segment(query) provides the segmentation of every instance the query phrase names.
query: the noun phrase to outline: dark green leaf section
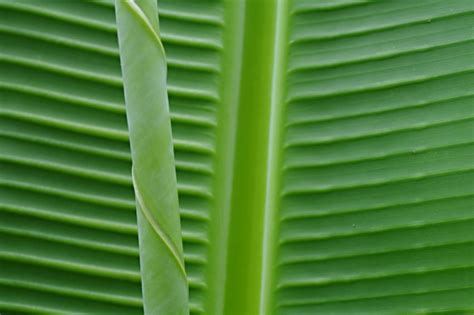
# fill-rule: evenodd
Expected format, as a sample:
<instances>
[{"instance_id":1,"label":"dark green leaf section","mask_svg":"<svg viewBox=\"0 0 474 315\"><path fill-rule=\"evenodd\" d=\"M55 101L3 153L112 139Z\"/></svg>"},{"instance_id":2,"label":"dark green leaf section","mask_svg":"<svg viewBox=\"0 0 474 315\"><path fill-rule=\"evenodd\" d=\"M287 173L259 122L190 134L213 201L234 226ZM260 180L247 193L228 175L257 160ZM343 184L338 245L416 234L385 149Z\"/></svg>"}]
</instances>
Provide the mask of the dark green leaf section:
<instances>
[{"instance_id":1,"label":"dark green leaf section","mask_svg":"<svg viewBox=\"0 0 474 315\"><path fill-rule=\"evenodd\" d=\"M136 1L116 1L116 13L121 62L133 165L132 177L137 204L138 228L144 311L148 314L188 314L188 288L184 263L175 168L166 82L166 62L163 47L158 36L158 13L155 0Z\"/></svg>"},{"instance_id":2,"label":"dark green leaf section","mask_svg":"<svg viewBox=\"0 0 474 315\"><path fill-rule=\"evenodd\" d=\"M317 2L296 0L292 2L287 78L288 84L283 188L279 244L276 309L278 314L340 314L431 313L453 311L466 314L474 311L474 233L473 195L474 191L473 155L474 81L473 34L474 10L473 1L377 1L365 4L358 1Z\"/></svg>"},{"instance_id":3,"label":"dark green leaf section","mask_svg":"<svg viewBox=\"0 0 474 315\"><path fill-rule=\"evenodd\" d=\"M135 203L131 175L131 163L121 77L113 1L71 1L1 0L0 5L0 231L1 283L0 312L73 312L142 313ZM213 1L159 2L161 37L167 52L169 95L180 203L182 233L186 270L189 284L191 312L202 312L207 292L206 272L209 245L208 224L214 199L212 191L215 144L216 112L221 101L219 96L222 15L222 5Z\"/></svg>"},{"instance_id":4,"label":"dark green leaf section","mask_svg":"<svg viewBox=\"0 0 474 315\"><path fill-rule=\"evenodd\" d=\"M0 5L0 310L1 314L16 313L52 313L143 314L142 306L134 194L131 182L131 165L113 6L87 1L3 1Z\"/></svg>"}]
</instances>

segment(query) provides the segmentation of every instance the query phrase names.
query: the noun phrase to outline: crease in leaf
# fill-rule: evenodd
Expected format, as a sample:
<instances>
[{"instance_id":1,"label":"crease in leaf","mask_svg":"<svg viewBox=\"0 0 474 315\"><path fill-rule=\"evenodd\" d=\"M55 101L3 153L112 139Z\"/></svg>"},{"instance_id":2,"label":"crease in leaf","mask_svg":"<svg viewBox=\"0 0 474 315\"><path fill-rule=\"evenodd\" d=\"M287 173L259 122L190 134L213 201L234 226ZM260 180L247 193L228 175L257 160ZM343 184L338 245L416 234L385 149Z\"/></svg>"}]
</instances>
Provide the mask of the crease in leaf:
<instances>
[{"instance_id":1,"label":"crease in leaf","mask_svg":"<svg viewBox=\"0 0 474 315\"><path fill-rule=\"evenodd\" d=\"M156 233L157 234L173 256L179 266L179 267L182 272L184 277L186 277L186 274L183 262L182 253L180 253L180 249L176 248L176 247L165 233L158 222L154 219L152 214L150 210L146 206L140 193L140 189L137 182L135 180L133 166L132 169L132 176L135 193L136 202L146 218L148 222L153 228Z\"/></svg>"}]
</instances>

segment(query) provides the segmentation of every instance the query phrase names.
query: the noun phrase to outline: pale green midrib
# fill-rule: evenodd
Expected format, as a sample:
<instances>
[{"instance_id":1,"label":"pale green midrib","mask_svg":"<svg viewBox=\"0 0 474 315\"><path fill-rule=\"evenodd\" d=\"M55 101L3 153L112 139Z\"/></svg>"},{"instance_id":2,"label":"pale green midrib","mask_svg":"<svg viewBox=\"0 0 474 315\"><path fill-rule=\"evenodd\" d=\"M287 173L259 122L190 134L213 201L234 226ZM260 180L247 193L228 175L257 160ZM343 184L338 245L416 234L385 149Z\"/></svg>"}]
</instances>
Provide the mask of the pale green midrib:
<instances>
[{"instance_id":1,"label":"pale green midrib","mask_svg":"<svg viewBox=\"0 0 474 315\"><path fill-rule=\"evenodd\" d=\"M233 161L235 150L239 96L241 77L241 68L243 52L243 36L234 36L243 34L245 9L245 1L224 0L225 10L224 15L228 26L223 36L222 60L220 66L222 70L222 80L219 89L222 105L227 103L217 113L216 139L215 160L215 176L213 187L215 194L215 202L212 206L210 216L210 239L214 241L214 246L210 246L208 271L206 276L209 288L208 297L205 303L205 310L210 314L223 314L225 302L225 287L227 268L228 248L227 244L231 206L232 183L234 178ZM238 85L237 89L234 84L236 81ZM233 65L231 68L225 65Z\"/></svg>"},{"instance_id":2,"label":"pale green midrib","mask_svg":"<svg viewBox=\"0 0 474 315\"><path fill-rule=\"evenodd\" d=\"M273 262L276 253L277 215L281 165L283 126L281 119L284 108L284 98L286 91L279 89L286 71L286 54L288 14L286 9L287 1L274 1L263 11L259 11L257 15L248 10L254 10L255 1L248 0L241 3L240 9L244 19L238 22L244 25L232 26L240 30L240 37L228 31L223 36L232 37L234 42L241 41L242 49L236 54L229 57L230 61L224 58L224 63L238 66L238 82L244 82L242 86L236 86L232 79L223 83L228 85L227 97L236 103L231 110L235 113L233 123L226 121L228 148L233 148L223 153L217 150L216 155L226 159L227 167L218 168L217 179L220 173L226 173L228 184L223 188L217 189L216 196L217 200L226 200L223 210L223 220L213 224L224 224L219 235L225 243L223 247L232 248L239 241L239 249L235 248L231 251L220 252L220 271L224 272L215 285L223 288L217 297L211 294L210 298L214 298L214 314L267 314L272 313L275 270ZM257 69L265 74L255 84L259 85L264 96L258 99L250 98L252 103L264 107L249 128L259 130L258 120L267 128L262 128L266 134L259 140L249 136L241 126L249 114L241 111L252 92L253 88L244 83L253 81L253 75L249 68ZM256 37L249 34L251 25L264 24L270 22L263 31L270 39L263 45L251 46ZM260 184L258 201L250 202L237 200L252 186L256 186L254 179L261 175L265 178ZM240 152L239 148L261 147L255 151L258 156L254 167L263 171L255 173L253 168L245 168L249 160L248 153ZM250 213L257 213L256 217L249 216L250 223L259 231L248 236L241 236L242 232L249 229L239 212L245 208L252 210L245 210ZM244 266L234 263L232 256L238 249L240 257L244 257ZM239 274L253 274L244 280L237 279ZM238 178L238 173L251 175L243 180ZM233 9L235 15L235 7L229 6L227 10ZM266 58L270 59L269 63L261 61ZM258 238L257 244L251 241ZM252 52L259 57L253 58Z\"/></svg>"},{"instance_id":3,"label":"pale green midrib","mask_svg":"<svg viewBox=\"0 0 474 315\"><path fill-rule=\"evenodd\" d=\"M260 314L268 314L272 312L274 303L272 294L275 287L276 276L275 271L272 267L277 253L277 242L276 240L279 228L278 211L280 205L279 194L281 187L281 176L283 152L284 122L281 117L285 111L284 101L287 91L282 89L284 79L287 65L288 39L288 28L290 17L288 13L288 0L276 0L276 27L274 43L273 72L271 104L271 110L269 134L269 141L267 155L268 166L267 173L267 184L266 201L264 217L264 226L263 251L260 306Z\"/></svg>"}]
</instances>

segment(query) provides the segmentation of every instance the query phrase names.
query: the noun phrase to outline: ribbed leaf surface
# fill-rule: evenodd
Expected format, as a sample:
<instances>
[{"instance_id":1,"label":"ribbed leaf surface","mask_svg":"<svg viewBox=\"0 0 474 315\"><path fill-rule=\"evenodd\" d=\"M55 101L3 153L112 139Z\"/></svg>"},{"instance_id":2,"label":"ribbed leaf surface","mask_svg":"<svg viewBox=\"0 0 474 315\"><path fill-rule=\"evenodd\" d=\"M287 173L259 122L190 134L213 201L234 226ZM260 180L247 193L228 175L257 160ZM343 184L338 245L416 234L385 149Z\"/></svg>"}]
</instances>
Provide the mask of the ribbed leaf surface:
<instances>
[{"instance_id":1,"label":"ribbed leaf surface","mask_svg":"<svg viewBox=\"0 0 474 315\"><path fill-rule=\"evenodd\" d=\"M210 265L210 248L215 242L211 236L209 221L219 215L220 210L215 205L215 185L219 185L216 179L216 133L217 113L219 109L224 110L220 90L222 75L221 57L223 44L222 39L223 15L222 3L215 1L175 1L158 1L160 29L160 37L165 48L168 67L168 93L170 105L176 167L181 215L186 272L188 276L190 297L190 313L202 313L209 295L209 277L213 277L215 273Z\"/></svg>"},{"instance_id":2,"label":"ribbed leaf surface","mask_svg":"<svg viewBox=\"0 0 474 315\"><path fill-rule=\"evenodd\" d=\"M0 297L0 310L26 311L136 313L142 312L135 205L131 176L131 163L121 77L113 1L93 2L24 1L2 0L0 4L0 56L2 68L0 97L1 169L0 208L2 293ZM176 6L160 2L161 36L167 51L169 89L186 265L191 295L191 311L203 310L202 296L205 291L204 269L207 259L207 223L212 199L210 193L215 120L219 70L218 45L203 45L195 38L210 36L219 43L219 26L222 22L220 5L210 3ZM209 28L199 26L204 21L209 21Z\"/></svg>"},{"instance_id":3,"label":"ribbed leaf surface","mask_svg":"<svg viewBox=\"0 0 474 315\"><path fill-rule=\"evenodd\" d=\"M170 100L175 138L187 146L176 146L181 207L185 209L200 209L209 223L195 226L203 245L196 252L204 263L186 261L189 273L199 270L199 286L191 284L192 310L213 314L275 313L282 314L367 314L459 311L468 313L473 310L473 194L474 190L473 157L473 6L470 1L330 1L295 1L288 1L160 2L162 38L168 55ZM191 161L211 161L201 176L187 162L190 140L199 138L208 150L196 151ZM193 195L186 187L201 187L203 193ZM185 249L191 249L189 239L185 237ZM198 117L206 118L198 129Z\"/></svg>"},{"instance_id":4,"label":"ribbed leaf surface","mask_svg":"<svg viewBox=\"0 0 474 315\"><path fill-rule=\"evenodd\" d=\"M7 1L0 1L0 309L1 313L18 312L140 314L142 310L135 204L130 172L131 166L113 6L84 1L69 2L47 1Z\"/></svg>"},{"instance_id":5,"label":"ribbed leaf surface","mask_svg":"<svg viewBox=\"0 0 474 315\"><path fill-rule=\"evenodd\" d=\"M474 308L474 275L473 152L474 80L473 37L474 7L472 1L380 1L366 4L300 1L294 1L291 7L292 17L289 32L290 39L287 78L285 150L278 262L279 268L276 303L279 314L366 314L456 311L471 313Z\"/></svg>"},{"instance_id":6,"label":"ribbed leaf surface","mask_svg":"<svg viewBox=\"0 0 474 315\"><path fill-rule=\"evenodd\" d=\"M473 5L470 0L378 1L351 0L225 1L181 1L159 0L160 32L167 56L168 82L186 266L189 281L191 313L215 314L310 314L473 313L473 162ZM1 1L0 19L1 53L2 165L1 208L2 283L0 309L67 311L111 310L118 304L137 305L129 311L141 311L134 204L130 173L130 164L112 7L83 2L30 7L27 2Z\"/></svg>"}]
</instances>

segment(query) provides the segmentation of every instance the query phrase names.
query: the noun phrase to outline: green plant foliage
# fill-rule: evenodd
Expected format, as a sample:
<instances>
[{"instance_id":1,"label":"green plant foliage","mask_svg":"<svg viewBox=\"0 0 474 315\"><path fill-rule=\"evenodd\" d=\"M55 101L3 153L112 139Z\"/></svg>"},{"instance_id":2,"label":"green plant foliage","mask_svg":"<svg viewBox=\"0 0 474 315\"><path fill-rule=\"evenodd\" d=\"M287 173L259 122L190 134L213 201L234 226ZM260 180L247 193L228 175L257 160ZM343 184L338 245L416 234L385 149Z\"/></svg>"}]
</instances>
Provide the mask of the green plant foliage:
<instances>
[{"instance_id":1,"label":"green plant foliage","mask_svg":"<svg viewBox=\"0 0 474 315\"><path fill-rule=\"evenodd\" d=\"M1 283L0 312L75 312L142 313L135 205L131 175L131 163L122 86L113 1L31 1L1 0L0 5L0 54L1 58L0 121L1 144L0 231ZM187 79L189 71L179 71L185 65L197 70L194 74L199 76L203 68L214 72L218 54L189 47L190 37L181 38L166 25L187 8L194 11L193 5L170 9L164 4L161 22L166 27L165 40L171 74L168 78L174 136L175 158L180 196L182 232L184 241L186 268L191 295L190 308L194 311L202 310L200 297L206 286L203 274L206 259L208 208L210 196L212 138L208 135L215 125L212 106L194 96L196 90ZM184 23L188 30L195 26Z\"/></svg>"},{"instance_id":2,"label":"green plant foliage","mask_svg":"<svg viewBox=\"0 0 474 315\"><path fill-rule=\"evenodd\" d=\"M471 313L474 309L474 276L473 149L474 38L472 31L474 8L472 1L403 1L378 1L363 3L344 1L295 1L290 5L291 19L288 35L285 106L282 171L277 258L279 271L275 281L276 298L273 303L279 314L402 314L448 312Z\"/></svg>"},{"instance_id":3,"label":"green plant foliage","mask_svg":"<svg viewBox=\"0 0 474 315\"><path fill-rule=\"evenodd\" d=\"M473 96L474 92L473 34L474 8L471 0L376 1L354 0L158 0L160 35L165 49L168 68L167 85L171 117L185 264L189 288L189 309L192 314L354 314L473 313L474 309L473 192ZM114 6L110 3L0 0L0 160L0 310L63 312L142 312L133 191L131 185L131 165L114 19Z\"/></svg>"},{"instance_id":4,"label":"green plant foliage","mask_svg":"<svg viewBox=\"0 0 474 315\"><path fill-rule=\"evenodd\" d=\"M196 111L211 108L213 128L175 132L175 138L189 139L202 135L212 139L209 152L211 177L198 176L197 172L183 174L178 164L178 183L187 181L203 188L211 203L205 205L207 224L199 228L207 242L207 252L202 252L204 275L199 292L191 283L191 310L212 314L375 314L455 311L468 313L473 310L473 215L472 211L474 183L472 158L473 152L473 37L472 32L473 10L472 1L257 1L171 1L160 0L162 41L168 54L170 105ZM188 195L181 186L180 201L187 210ZM172 127L181 125L175 119ZM184 61L174 56L186 56Z\"/></svg>"},{"instance_id":5,"label":"green plant foliage","mask_svg":"<svg viewBox=\"0 0 474 315\"><path fill-rule=\"evenodd\" d=\"M145 314L188 314L188 287L184 266L175 169L166 83L166 62L163 47L158 36L158 12L154 1L145 0L140 2L116 1L118 32L122 70L133 165L132 177L137 204L138 228L144 307Z\"/></svg>"},{"instance_id":6,"label":"green plant foliage","mask_svg":"<svg viewBox=\"0 0 474 315\"><path fill-rule=\"evenodd\" d=\"M0 313L5 314L21 312L30 313L76 313L141 314L142 307L135 204L131 178L131 164L116 33L114 7L109 4L80 1L21 1L1 0L0 5Z\"/></svg>"}]
</instances>

